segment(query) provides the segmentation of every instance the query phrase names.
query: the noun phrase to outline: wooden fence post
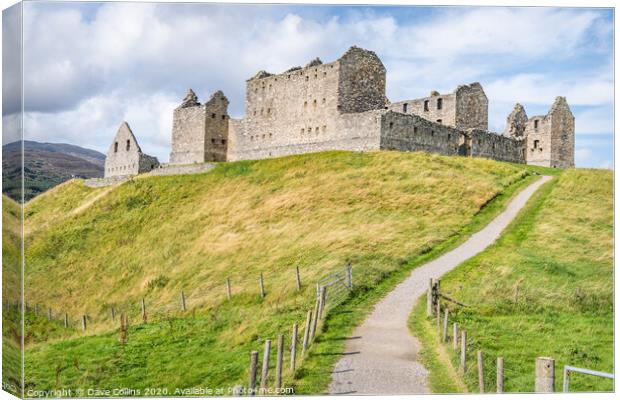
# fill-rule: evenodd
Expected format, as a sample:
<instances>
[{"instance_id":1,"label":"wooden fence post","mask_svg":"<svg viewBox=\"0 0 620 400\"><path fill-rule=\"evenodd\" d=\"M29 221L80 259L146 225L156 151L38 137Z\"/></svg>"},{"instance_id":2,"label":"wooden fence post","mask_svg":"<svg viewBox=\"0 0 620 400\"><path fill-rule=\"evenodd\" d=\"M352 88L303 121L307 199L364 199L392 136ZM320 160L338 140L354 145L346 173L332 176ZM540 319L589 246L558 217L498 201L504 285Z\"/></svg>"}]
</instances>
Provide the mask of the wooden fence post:
<instances>
[{"instance_id":1,"label":"wooden fence post","mask_svg":"<svg viewBox=\"0 0 620 400\"><path fill-rule=\"evenodd\" d=\"M65 313L64 318L64 327L67 328L68 328L69 324L68 326L68 315L69 314Z\"/></svg>"},{"instance_id":2,"label":"wooden fence post","mask_svg":"<svg viewBox=\"0 0 620 400\"><path fill-rule=\"evenodd\" d=\"M484 380L483 359L483 355L481 350L477 350L477 357L478 377L479 391L480 393L484 393Z\"/></svg>"},{"instance_id":3,"label":"wooden fence post","mask_svg":"<svg viewBox=\"0 0 620 400\"><path fill-rule=\"evenodd\" d=\"M146 307L145 303L145 299L143 298L142 297L141 304L141 313L143 322L146 323L147 321Z\"/></svg>"},{"instance_id":4,"label":"wooden fence post","mask_svg":"<svg viewBox=\"0 0 620 400\"><path fill-rule=\"evenodd\" d=\"M310 341L313 341L316 333L317 324L319 309L319 303L320 301L318 297L315 303L315 306L313 316L312 327L310 337Z\"/></svg>"},{"instance_id":5,"label":"wooden fence post","mask_svg":"<svg viewBox=\"0 0 620 400\"><path fill-rule=\"evenodd\" d=\"M307 316L305 325L304 330L304 334L302 348L302 354L301 352L302 358L307 350L309 338L312 320L312 310L307 311Z\"/></svg>"},{"instance_id":6,"label":"wooden fence post","mask_svg":"<svg viewBox=\"0 0 620 400\"><path fill-rule=\"evenodd\" d=\"M497 393L503 393L504 389L504 374L503 361L503 357L498 357L497 359L496 370L497 368L496 383Z\"/></svg>"},{"instance_id":7,"label":"wooden fence post","mask_svg":"<svg viewBox=\"0 0 620 400\"><path fill-rule=\"evenodd\" d=\"M443 342L447 342L448 340L448 322L449 312L447 308L444 311L443 331Z\"/></svg>"},{"instance_id":8,"label":"wooden fence post","mask_svg":"<svg viewBox=\"0 0 620 400\"><path fill-rule=\"evenodd\" d=\"M353 281L352 266L350 262L349 262L346 267L347 281L349 289L352 290L353 286Z\"/></svg>"},{"instance_id":9,"label":"wooden fence post","mask_svg":"<svg viewBox=\"0 0 620 400\"><path fill-rule=\"evenodd\" d=\"M453 350L457 351L458 349L458 328L457 323L453 323Z\"/></svg>"},{"instance_id":10,"label":"wooden fence post","mask_svg":"<svg viewBox=\"0 0 620 400\"><path fill-rule=\"evenodd\" d=\"M296 280L297 290L300 291L301 289L301 279L300 275L299 266L296 266Z\"/></svg>"},{"instance_id":11,"label":"wooden fence post","mask_svg":"<svg viewBox=\"0 0 620 400\"><path fill-rule=\"evenodd\" d=\"M296 363L296 348L297 344L298 328L297 323L293 323L293 328L291 342L291 362L290 367L291 371L295 371Z\"/></svg>"},{"instance_id":12,"label":"wooden fence post","mask_svg":"<svg viewBox=\"0 0 620 400\"><path fill-rule=\"evenodd\" d=\"M256 389L257 368L258 358L258 351L251 351L250 360L249 388L250 394L251 396L255 395Z\"/></svg>"},{"instance_id":13,"label":"wooden fence post","mask_svg":"<svg viewBox=\"0 0 620 400\"><path fill-rule=\"evenodd\" d=\"M271 340L267 339L265 342L262 369L261 373L261 377L260 388L263 389L267 388L267 384L269 365L270 352L271 344Z\"/></svg>"},{"instance_id":14,"label":"wooden fence post","mask_svg":"<svg viewBox=\"0 0 620 400\"><path fill-rule=\"evenodd\" d=\"M128 340L128 320L126 314L122 313L121 312L120 319L119 340L122 345L126 344Z\"/></svg>"},{"instance_id":15,"label":"wooden fence post","mask_svg":"<svg viewBox=\"0 0 620 400\"><path fill-rule=\"evenodd\" d=\"M228 300L231 300L232 295L231 286L230 278L228 276L226 279L227 292L227 296Z\"/></svg>"},{"instance_id":16,"label":"wooden fence post","mask_svg":"<svg viewBox=\"0 0 620 400\"><path fill-rule=\"evenodd\" d=\"M111 308L111 316L113 321L115 320L116 312L115 308L113 305Z\"/></svg>"},{"instance_id":17,"label":"wooden fence post","mask_svg":"<svg viewBox=\"0 0 620 400\"><path fill-rule=\"evenodd\" d=\"M87 319L86 315L83 315L82 318L82 328L84 332L86 331L87 327Z\"/></svg>"},{"instance_id":18,"label":"wooden fence post","mask_svg":"<svg viewBox=\"0 0 620 400\"><path fill-rule=\"evenodd\" d=\"M282 384L282 365L283 361L284 341L284 335L281 334L278 336L277 347L276 371L275 388L277 389L281 388Z\"/></svg>"},{"instance_id":19,"label":"wooden fence post","mask_svg":"<svg viewBox=\"0 0 620 400\"><path fill-rule=\"evenodd\" d=\"M429 285L427 289L427 317L432 317L433 315L433 280L431 277L429 280Z\"/></svg>"},{"instance_id":20,"label":"wooden fence post","mask_svg":"<svg viewBox=\"0 0 620 400\"><path fill-rule=\"evenodd\" d=\"M48 320L52 320L52 309L50 308L48 308Z\"/></svg>"},{"instance_id":21,"label":"wooden fence post","mask_svg":"<svg viewBox=\"0 0 620 400\"><path fill-rule=\"evenodd\" d=\"M265 297L264 282L263 274L261 271L260 276L259 282L260 288L260 294L261 298L263 298Z\"/></svg>"},{"instance_id":22,"label":"wooden fence post","mask_svg":"<svg viewBox=\"0 0 620 400\"><path fill-rule=\"evenodd\" d=\"M466 370L466 353L467 339L467 335L465 330L461 330L461 342L460 363L460 372L464 374Z\"/></svg>"},{"instance_id":23,"label":"wooden fence post","mask_svg":"<svg viewBox=\"0 0 620 400\"><path fill-rule=\"evenodd\" d=\"M437 298L436 308L436 312L437 330L439 336L441 333L441 314L440 303Z\"/></svg>"},{"instance_id":24,"label":"wooden fence post","mask_svg":"<svg viewBox=\"0 0 620 400\"><path fill-rule=\"evenodd\" d=\"M536 360L536 369L535 388L535 392L540 393L546 393L555 391L555 360L551 358L545 357L538 357Z\"/></svg>"},{"instance_id":25,"label":"wooden fence post","mask_svg":"<svg viewBox=\"0 0 620 400\"><path fill-rule=\"evenodd\" d=\"M322 286L320 290L320 303L319 314L319 318L323 318L323 313L326 306L326 301L327 295L326 297L327 292L327 288L326 286Z\"/></svg>"},{"instance_id":26,"label":"wooden fence post","mask_svg":"<svg viewBox=\"0 0 620 400\"><path fill-rule=\"evenodd\" d=\"M186 311L187 310L186 305L186 301L184 293L184 291L181 291L181 295L180 299L181 305L181 309L182 311Z\"/></svg>"}]
</instances>

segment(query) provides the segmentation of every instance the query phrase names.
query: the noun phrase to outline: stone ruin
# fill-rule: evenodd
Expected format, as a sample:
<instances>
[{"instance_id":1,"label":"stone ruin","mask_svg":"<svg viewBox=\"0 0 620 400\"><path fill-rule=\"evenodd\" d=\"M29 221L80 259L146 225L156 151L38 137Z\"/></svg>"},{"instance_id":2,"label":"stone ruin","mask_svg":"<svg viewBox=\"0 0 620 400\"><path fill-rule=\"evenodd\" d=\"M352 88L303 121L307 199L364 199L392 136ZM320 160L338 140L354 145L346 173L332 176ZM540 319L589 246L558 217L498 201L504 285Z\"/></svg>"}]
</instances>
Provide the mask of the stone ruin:
<instances>
[{"instance_id":1,"label":"stone ruin","mask_svg":"<svg viewBox=\"0 0 620 400\"><path fill-rule=\"evenodd\" d=\"M392 102L385 97L386 69L377 55L373 52L354 46L334 62L324 63L317 57L304 67L293 67L280 74L261 71L246 81L245 116L239 120L228 116L228 98L219 90L203 105L191 88L180 105L173 112L170 165L178 165L266 158L329 150L372 151L380 150L423 151L447 155L482 157L505 161L561 168L574 167L574 119L565 97L558 97L546 115L528 117L523 106L517 103L507 119L506 128L502 134L488 131L488 98L479 82L458 86L453 93L442 94L433 90L428 97ZM106 175L121 172L141 173L144 169L135 166L130 169L117 170L120 164L126 165L119 154L108 152ZM139 150L134 136L135 148Z\"/></svg>"}]
</instances>

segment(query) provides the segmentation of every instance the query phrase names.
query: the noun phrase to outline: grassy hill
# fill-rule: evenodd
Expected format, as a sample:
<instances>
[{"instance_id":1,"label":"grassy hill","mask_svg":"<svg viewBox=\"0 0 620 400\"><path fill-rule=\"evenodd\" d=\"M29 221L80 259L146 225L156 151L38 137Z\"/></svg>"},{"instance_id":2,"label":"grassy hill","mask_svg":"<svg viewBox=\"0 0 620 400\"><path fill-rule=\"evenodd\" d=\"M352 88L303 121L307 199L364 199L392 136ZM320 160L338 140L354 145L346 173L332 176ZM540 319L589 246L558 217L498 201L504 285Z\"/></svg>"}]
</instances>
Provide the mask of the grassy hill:
<instances>
[{"instance_id":1,"label":"grassy hill","mask_svg":"<svg viewBox=\"0 0 620 400\"><path fill-rule=\"evenodd\" d=\"M481 348L485 353L486 391L493 391L495 383L495 358L504 357L505 373L505 392L533 391L535 357L548 356L556 360L556 389L561 391L562 369L565 364L613 373L613 172L600 170L568 170L541 189L495 245L447 274L441 282L442 289L452 297L472 306L468 308L450 306L454 321L467 330L471 345L468 354L470 368L463 379L470 391L478 391L475 351ZM571 378L571 391L608 391L613 389L613 381L574 374ZM436 332L425 323L425 302L420 302L412 319L413 329L424 337L427 347L434 347L437 343L425 333ZM446 368L438 365L436 355L426 360L434 366L434 389L441 392L455 390L442 371ZM447 349L454 365L458 366L457 355Z\"/></svg>"},{"instance_id":2,"label":"grassy hill","mask_svg":"<svg viewBox=\"0 0 620 400\"><path fill-rule=\"evenodd\" d=\"M21 270L20 266L21 256L21 212L20 205L8 197L3 195L2 200L2 297L4 302L17 303L21 297ZM2 330L3 337L2 346L2 371L5 390L17 395L21 380L21 352L20 348L21 320L19 314L3 307L3 319Z\"/></svg>"},{"instance_id":3,"label":"grassy hill","mask_svg":"<svg viewBox=\"0 0 620 400\"><path fill-rule=\"evenodd\" d=\"M487 160L412 153L385 152L367 153L329 152L258 161L226 162L207 174L138 178L112 188L89 189L79 181L71 181L32 200L26 206L27 249L26 299L72 316L73 328L57 334L32 335L26 351L26 381L29 388L44 389L64 387L161 387L223 386L246 382L248 350L261 348L263 340L289 331L293 322L301 324L314 302L315 281L349 262L353 264L357 298L370 299L357 307L360 314L369 308L378 287L384 290L404 271L414 267L416 262L471 232L471 228L500 209L507 196L530 181L533 168ZM130 313L131 327L127 346L120 345L109 316L111 306ZM299 370L294 382L300 392L315 392L329 380L328 369L318 378L310 368ZM325 341L309 354L308 366L325 366L335 360L338 343ZM85 336L74 328L80 315L88 314L89 330ZM150 317L146 325L139 322L139 302L144 297ZM299 293L295 288L294 267L299 264L304 288ZM190 312L178 313L180 292L185 292ZM258 276L264 273L267 295L262 300L258 293ZM227 302L225 280L231 278L234 298ZM345 333L357 321L341 319L339 329ZM335 328L339 318L325 322Z\"/></svg>"}]
</instances>

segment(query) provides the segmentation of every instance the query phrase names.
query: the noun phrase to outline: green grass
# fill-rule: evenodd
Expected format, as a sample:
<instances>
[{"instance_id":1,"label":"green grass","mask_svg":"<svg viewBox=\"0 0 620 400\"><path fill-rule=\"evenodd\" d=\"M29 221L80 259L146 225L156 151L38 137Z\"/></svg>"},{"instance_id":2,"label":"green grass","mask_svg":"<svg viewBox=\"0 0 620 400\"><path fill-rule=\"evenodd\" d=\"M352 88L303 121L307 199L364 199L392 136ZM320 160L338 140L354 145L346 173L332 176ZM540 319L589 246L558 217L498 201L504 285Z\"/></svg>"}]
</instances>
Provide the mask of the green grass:
<instances>
[{"instance_id":1,"label":"green grass","mask_svg":"<svg viewBox=\"0 0 620 400\"><path fill-rule=\"evenodd\" d=\"M3 220L2 225L2 290L3 302L8 302L15 305L21 298L21 208L19 204L3 194L2 199ZM21 394L21 318L18 312L7 310L3 306L2 323L2 332L3 336L2 347L2 366L3 386L6 390L15 395Z\"/></svg>"},{"instance_id":2,"label":"green grass","mask_svg":"<svg viewBox=\"0 0 620 400\"><path fill-rule=\"evenodd\" d=\"M534 369L536 356L547 356L556 359L556 389L560 390L563 366L567 364L584 368L613 372L613 179L611 171L581 170L568 170L537 192L496 244L446 275L441 282L442 290L472 307L464 308L450 306L452 320L468 331L468 370L463 378L471 391L477 391L477 374L475 366L475 352L480 348L485 354L486 391L495 390L495 357L503 356L505 368L505 392L528 392L534 389ZM613 389L613 381L574 374L571 380L571 391L608 391ZM422 305L418 305L413 318L423 318ZM453 364L457 365L457 355L450 350ZM420 327L413 326L417 334Z\"/></svg>"},{"instance_id":3,"label":"green grass","mask_svg":"<svg viewBox=\"0 0 620 400\"><path fill-rule=\"evenodd\" d=\"M516 190L531 181L533 168L478 159L444 157L419 153L376 152L363 153L330 152L276 159L222 164L207 174L136 179L111 189L88 189L75 180L39 197L26 206L28 239L26 295L29 301L71 313L74 326L79 315L89 315L89 337L73 332L71 340L63 337L67 332L51 332L41 344L35 336L26 353L27 385L38 390L63 387L114 387L121 383L137 389L165 381L177 387L233 385L246 382L249 349L261 349L263 339L289 332L294 321L301 325L312 302L314 281L350 261L354 264L356 290L351 301L329 313L324 329L295 378L284 377L300 393L318 393L326 388L331 368L343 346L341 337L359 323L372 305L417 265L441 253L484 225ZM111 304L132 314L129 344L123 349L112 330L108 315ZM182 316L166 316L162 309L176 306L182 289L193 311ZM138 324L139 299L145 297L151 319L147 325ZM295 292L294 265L300 265L305 289ZM258 297L258 272L266 274L267 298ZM224 280L231 276L234 294L232 302L226 302ZM168 329L178 333L164 337Z\"/></svg>"},{"instance_id":4,"label":"green grass","mask_svg":"<svg viewBox=\"0 0 620 400\"><path fill-rule=\"evenodd\" d=\"M429 387L432 393L441 393L446 394L467 392L461 377L450 361L447 348L442 346L440 338L437 334L437 327L435 321L430 319L426 318L426 304L422 301L418 301L415 306L408 323L413 334L417 337L421 344L421 348L419 353L420 359L423 364L429 371Z\"/></svg>"}]
</instances>

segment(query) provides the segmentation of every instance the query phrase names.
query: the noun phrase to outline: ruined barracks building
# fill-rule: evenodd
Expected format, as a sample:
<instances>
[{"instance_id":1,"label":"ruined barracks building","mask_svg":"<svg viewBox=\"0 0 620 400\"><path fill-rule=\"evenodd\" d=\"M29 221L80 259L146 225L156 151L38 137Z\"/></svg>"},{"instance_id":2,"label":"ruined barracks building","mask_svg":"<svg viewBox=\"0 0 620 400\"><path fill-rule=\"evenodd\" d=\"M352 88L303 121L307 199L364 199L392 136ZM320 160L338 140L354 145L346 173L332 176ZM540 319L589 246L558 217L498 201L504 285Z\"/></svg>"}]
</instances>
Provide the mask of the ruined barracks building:
<instances>
[{"instance_id":1,"label":"ruined barracks building","mask_svg":"<svg viewBox=\"0 0 620 400\"><path fill-rule=\"evenodd\" d=\"M227 111L229 102L220 90L202 105L191 88L181 104L173 112L170 164L175 165L263 158L329 150L371 151L376 150L424 151L440 154L481 157L505 161L561 168L574 167L574 118L564 97L558 97L546 115L528 117L523 107L517 103L507 119L505 131L501 134L488 132L488 100L480 83L461 85L453 93L443 94L433 91L428 97L391 103L385 95L386 69L375 53L354 46L336 61L324 64L317 58L303 68L296 66L278 75L260 71L246 83L245 118L231 120ZM131 143L135 138L126 139L117 135L106 160L106 177L127 160L115 156L118 143ZM132 173L139 173L140 161L132 162ZM136 142L133 148L128 144L127 150L142 155Z\"/></svg>"}]
</instances>

